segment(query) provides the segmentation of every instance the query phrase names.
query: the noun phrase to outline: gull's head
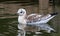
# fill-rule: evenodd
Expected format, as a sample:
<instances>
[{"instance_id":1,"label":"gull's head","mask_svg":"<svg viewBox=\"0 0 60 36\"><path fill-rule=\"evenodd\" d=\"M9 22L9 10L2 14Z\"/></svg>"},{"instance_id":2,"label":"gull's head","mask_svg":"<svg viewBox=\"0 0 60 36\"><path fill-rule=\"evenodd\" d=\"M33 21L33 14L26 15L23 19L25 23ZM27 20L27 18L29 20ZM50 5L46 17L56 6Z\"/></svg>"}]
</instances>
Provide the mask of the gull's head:
<instances>
[{"instance_id":1,"label":"gull's head","mask_svg":"<svg viewBox=\"0 0 60 36\"><path fill-rule=\"evenodd\" d=\"M19 16L23 16L26 15L26 10L22 8L20 8L17 13Z\"/></svg>"}]
</instances>

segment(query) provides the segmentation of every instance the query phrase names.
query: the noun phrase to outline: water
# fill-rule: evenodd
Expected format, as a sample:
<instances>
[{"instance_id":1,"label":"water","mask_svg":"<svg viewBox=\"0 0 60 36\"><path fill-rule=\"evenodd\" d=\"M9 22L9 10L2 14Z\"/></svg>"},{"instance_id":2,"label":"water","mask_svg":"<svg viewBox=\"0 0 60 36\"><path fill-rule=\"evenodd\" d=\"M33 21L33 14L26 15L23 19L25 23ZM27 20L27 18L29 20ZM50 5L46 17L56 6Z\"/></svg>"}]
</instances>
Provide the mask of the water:
<instances>
[{"instance_id":1,"label":"water","mask_svg":"<svg viewBox=\"0 0 60 36\"><path fill-rule=\"evenodd\" d=\"M18 25L17 18L6 18L4 19L0 19L0 36L17 36L17 30L18 32L17 25ZM32 35L36 36L34 32L30 34L26 34L26 36L34 36ZM40 34L39 36L41 36Z\"/></svg>"},{"instance_id":2,"label":"water","mask_svg":"<svg viewBox=\"0 0 60 36\"><path fill-rule=\"evenodd\" d=\"M8 18L4 19L0 19L0 36L16 36L17 34L17 18Z\"/></svg>"},{"instance_id":3,"label":"water","mask_svg":"<svg viewBox=\"0 0 60 36\"><path fill-rule=\"evenodd\" d=\"M0 19L0 36L17 36L17 32L18 34L17 30L18 32L17 25L18 25L17 18L6 18L4 19ZM32 35L37 36L54 36L51 34L46 33L42 35L41 34L37 35L36 35L34 32L30 34L26 34L26 36L34 36ZM50 21L50 23L51 23L51 22Z\"/></svg>"}]
</instances>

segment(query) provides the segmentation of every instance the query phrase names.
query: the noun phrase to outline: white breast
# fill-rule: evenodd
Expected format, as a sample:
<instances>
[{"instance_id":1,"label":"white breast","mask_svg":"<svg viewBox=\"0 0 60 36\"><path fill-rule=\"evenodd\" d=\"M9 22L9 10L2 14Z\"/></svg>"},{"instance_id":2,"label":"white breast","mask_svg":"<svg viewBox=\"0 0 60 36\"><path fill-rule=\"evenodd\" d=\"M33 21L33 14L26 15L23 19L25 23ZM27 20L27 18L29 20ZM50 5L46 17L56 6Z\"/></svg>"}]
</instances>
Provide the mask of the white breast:
<instances>
[{"instance_id":1,"label":"white breast","mask_svg":"<svg viewBox=\"0 0 60 36\"><path fill-rule=\"evenodd\" d=\"M26 19L25 21L24 17L19 16L18 19L18 24L19 22L18 27L20 29L24 29L26 26Z\"/></svg>"},{"instance_id":2,"label":"white breast","mask_svg":"<svg viewBox=\"0 0 60 36\"><path fill-rule=\"evenodd\" d=\"M26 18L25 20L23 16L21 17L20 15L18 18L18 23L26 24Z\"/></svg>"}]
</instances>

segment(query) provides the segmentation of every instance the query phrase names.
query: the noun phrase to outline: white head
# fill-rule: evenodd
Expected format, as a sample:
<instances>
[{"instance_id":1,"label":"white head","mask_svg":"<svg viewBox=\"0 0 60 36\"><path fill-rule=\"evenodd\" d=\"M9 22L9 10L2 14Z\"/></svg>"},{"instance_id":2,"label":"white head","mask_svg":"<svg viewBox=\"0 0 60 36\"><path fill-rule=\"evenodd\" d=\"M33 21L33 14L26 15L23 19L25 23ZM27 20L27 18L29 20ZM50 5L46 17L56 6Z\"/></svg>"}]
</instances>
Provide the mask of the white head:
<instances>
[{"instance_id":1,"label":"white head","mask_svg":"<svg viewBox=\"0 0 60 36\"><path fill-rule=\"evenodd\" d=\"M22 8L20 8L17 13L18 13L19 16L23 16L26 15L26 10Z\"/></svg>"}]
</instances>

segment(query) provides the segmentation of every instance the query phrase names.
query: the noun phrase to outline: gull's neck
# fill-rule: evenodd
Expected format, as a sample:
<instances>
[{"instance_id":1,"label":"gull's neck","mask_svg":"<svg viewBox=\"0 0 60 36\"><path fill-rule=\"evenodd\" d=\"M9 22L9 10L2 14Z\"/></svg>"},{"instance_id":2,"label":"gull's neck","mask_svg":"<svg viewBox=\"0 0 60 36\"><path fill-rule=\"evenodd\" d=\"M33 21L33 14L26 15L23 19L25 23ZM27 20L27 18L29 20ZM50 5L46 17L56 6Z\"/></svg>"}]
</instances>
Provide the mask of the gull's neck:
<instances>
[{"instance_id":1,"label":"gull's neck","mask_svg":"<svg viewBox=\"0 0 60 36\"><path fill-rule=\"evenodd\" d=\"M24 24L26 23L26 15L22 16L19 16L18 18L18 22Z\"/></svg>"},{"instance_id":2,"label":"gull's neck","mask_svg":"<svg viewBox=\"0 0 60 36\"><path fill-rule=\"evenodd\" d=\"M24 19L25 19L26 15L22 15L24 16L20 16L17 18Z\"/></svg>"}]
</instances>

